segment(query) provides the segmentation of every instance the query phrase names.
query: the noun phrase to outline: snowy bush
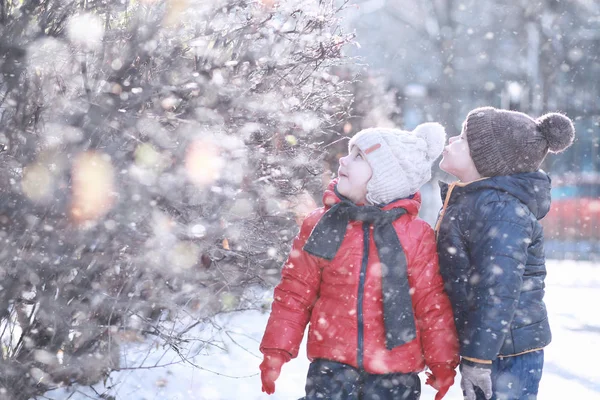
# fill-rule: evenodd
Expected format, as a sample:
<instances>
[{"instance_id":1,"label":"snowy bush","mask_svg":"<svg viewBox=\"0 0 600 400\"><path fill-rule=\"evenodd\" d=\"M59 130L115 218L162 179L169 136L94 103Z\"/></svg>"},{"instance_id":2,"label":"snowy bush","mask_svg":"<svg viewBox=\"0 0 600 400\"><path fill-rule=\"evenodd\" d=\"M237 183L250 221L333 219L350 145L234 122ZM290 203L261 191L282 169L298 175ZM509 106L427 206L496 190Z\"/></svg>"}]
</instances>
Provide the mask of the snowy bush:
<instances>
[{"instance_id":1,"label":"snowy bush","mask_svg":"<svg viewBox=\"0 0 600 400\"><path fill-rule=\"evenodd\" d=\"M341 2L308 0L273 1L219 0L25 0L18 2L2 2L0 10L0 119L0 236L0 308L2 351L0 362L0 398L27 399L61 385L96 383L119 366L120 343L153 335L172 347L184 345L185 328L168 329L179 317L199 321L220 312L261 306L239 298L245 288L274 281L297 228L297 219L313 206L311 194L320 189L321 144L330 142L346 113L351 95L348 83L330 70L342 62L341 48L352 39L339 29L336 18Z\"/></svg>"}]
</instances>

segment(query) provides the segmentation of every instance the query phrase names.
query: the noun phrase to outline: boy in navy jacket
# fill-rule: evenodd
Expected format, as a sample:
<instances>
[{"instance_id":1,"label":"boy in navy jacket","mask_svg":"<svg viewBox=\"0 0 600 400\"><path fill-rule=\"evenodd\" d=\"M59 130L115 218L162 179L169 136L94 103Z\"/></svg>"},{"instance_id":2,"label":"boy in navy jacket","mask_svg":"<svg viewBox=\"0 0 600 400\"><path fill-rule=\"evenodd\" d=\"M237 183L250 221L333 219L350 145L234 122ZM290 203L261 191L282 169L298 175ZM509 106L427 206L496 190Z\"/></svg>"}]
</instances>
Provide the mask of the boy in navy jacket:
<instances>
[{"instance_id":1,"label":"boy in navy jacket","mask_svg":"<svg viewBox=\"0 0 600 400\"><path fill-rule=\"evenodd\" d=\"M544 300L544 279L546 274L542 227L539 221L550 209L550 177L539 168L548 151L558 153L569 147L575 136L571 120L561 114L549 113L535 120L522 113L486 107L473 110L468 114L460 136L450 138L439 167L460 180L450 185L441 184L444 203L436 227L440 268L452 305L460 343L462 388L466 400L536 400L543 364L543 348L551 342L551 335Z\"/></svg>"}]
</instances>

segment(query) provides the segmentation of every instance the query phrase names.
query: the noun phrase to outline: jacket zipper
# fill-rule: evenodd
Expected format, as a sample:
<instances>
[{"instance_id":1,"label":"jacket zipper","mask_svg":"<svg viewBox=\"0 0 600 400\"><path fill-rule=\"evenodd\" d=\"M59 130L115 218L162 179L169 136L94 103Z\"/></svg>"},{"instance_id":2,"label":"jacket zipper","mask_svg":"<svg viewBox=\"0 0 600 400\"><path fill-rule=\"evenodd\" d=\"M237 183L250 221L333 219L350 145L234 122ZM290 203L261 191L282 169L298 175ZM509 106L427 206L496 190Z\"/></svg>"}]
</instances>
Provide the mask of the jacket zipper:
<instances>
[{"instance_id":1,"label":"jacket zipper","mask_svg":"<svg viewBox=\"0 0 600 400\"><path fill-rule=\"evenodd\" d=\"M453 190L456 185L456 183L451 183L448 188L448 189L443 206L439 214L437 222L434 229L437 239L437 237L441 223L445 213Z\"/></svg>"},{"instance_id":2,"label":"jacket zipper","mask_svg":"<svg viewBox=\"0 0 600 400\"><path fill-rule=\"evenodd\" d=\"M440 212L434 229L436 237L437 239L438 232L447 207L453 190L457 186L464 187L472 183L487 179L487 177L483 177L473 181L467 182L463 182L459 181L449 184L448 189L443 206Z\"/></svg>"},{"instance_id":3,"label":"jacket zipper","mask_svg":"<svg viewBox=\"0 0 600 400\"><path fill-rule=\"evenodd\" d=\"M370 224L363 223L363 255L360 275L359 280L358 294L357 299L358 335L357 364L359 369L363 369L364 347L364 324L363 311L364 289L366 274L368 263L370 232Z\"/></svg>"}]
</instances>

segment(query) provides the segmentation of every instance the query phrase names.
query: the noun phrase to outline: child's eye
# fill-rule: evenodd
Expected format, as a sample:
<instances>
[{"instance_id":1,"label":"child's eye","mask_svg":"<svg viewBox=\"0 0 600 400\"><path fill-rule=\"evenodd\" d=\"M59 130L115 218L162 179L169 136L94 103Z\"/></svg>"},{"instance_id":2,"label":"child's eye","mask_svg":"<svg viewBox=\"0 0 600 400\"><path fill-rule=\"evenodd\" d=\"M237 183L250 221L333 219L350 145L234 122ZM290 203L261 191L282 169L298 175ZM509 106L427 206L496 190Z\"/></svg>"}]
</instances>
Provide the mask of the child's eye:
<instances>
[{"instance_id":1,"label":"child's eye","mask_svg":"<svg viewBox=\"0 0 600 400\"><path fill-rule=\"evenodd\" d=\"M363 157L361 153L357 153L357 156L355 157L362 159L363 159Z\"/></svg>"}]
</instances>

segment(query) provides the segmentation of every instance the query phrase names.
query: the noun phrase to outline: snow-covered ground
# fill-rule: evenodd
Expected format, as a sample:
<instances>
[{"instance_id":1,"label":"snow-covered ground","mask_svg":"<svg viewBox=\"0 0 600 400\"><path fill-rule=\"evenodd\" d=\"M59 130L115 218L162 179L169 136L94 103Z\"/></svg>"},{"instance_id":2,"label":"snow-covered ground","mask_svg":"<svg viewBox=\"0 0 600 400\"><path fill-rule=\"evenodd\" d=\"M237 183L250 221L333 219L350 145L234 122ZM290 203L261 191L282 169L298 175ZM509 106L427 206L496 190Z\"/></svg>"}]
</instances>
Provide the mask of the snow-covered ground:
<instances>
[{"instance_id":1,"label":"snow-covered ground","mask_svg":"<svg viewBox=\"0 0 600 400\"><path fill-rule=\"evenodd\" d=\"M276 385L276 393L270 397L262 393L258 369L261 359L258 347L269 313L249 312L223 315L218 322L225 329L208 328L203 331L202 338L212 335L224 340L225 346L221 349L213 348L209 351L202 348L199 341L198 347L192 354L199 353L188 361L206 369L202 371L185 361L159 368L126 370L114 373L105 384L114 386L108 391L103 385L96 385L97 392L110 394L118 399L139 400L163 399L168 400L214 400L297 399L302 397L308 363L304 352L285 366ZM569 261L550 261L548 265L546 300L553 330L553 342L545 351L545 367L538 398L542 400L551 399L573 399L600 400L600 311L600 264ZM158 348L148 355L148 345L144 344L130 345L122 360L122 364L135 365L145 359L144 366L163 365L182 360L175 352ZM46 395L53 399L88 399L92 392L88 389L75 393L54 391ZM445 399L450 400L463 400L457 379ZM424 384L424 374L422 374L423 392L421 399L433 399L435 391Z\"/></svg>"}]
</instances>

